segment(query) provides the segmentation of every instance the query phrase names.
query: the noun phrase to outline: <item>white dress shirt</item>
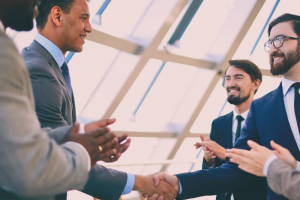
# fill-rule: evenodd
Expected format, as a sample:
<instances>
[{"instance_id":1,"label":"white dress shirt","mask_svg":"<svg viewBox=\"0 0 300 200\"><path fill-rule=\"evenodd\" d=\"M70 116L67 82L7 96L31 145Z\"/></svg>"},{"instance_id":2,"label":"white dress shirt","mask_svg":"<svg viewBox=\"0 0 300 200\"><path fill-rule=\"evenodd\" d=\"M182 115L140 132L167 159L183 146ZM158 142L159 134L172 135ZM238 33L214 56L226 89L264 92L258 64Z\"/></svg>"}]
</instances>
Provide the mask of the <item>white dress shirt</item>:
<instances>
[{"instance_id":1,"label":"white dress shirt","mask_svg":"<svg viewBox=\"0 0 300 200\"><path fill-rule=\"evenodd\" d=\"M61 50L53 43L41 34L37 33L37 34L34 39L37 42L45 48L52 56L60 68L61 68L64 62L65 62L65 58ZM122 195L127 194L131 192L133 188L135 180L135 175L133 174L127 174L127 182L122 194ZM81 144L77 143L75 143L83 148L85 152L88 157L88 161L89 161L88 165L88 169L90 170L91 164L90 157L88 153L84 147ZM83 126L81 124L81 131L79 132L84 132Z\"/></svg>"},{"instance_id":2,"label":"white dress shirt","mask_svg":"<svg viewBox=\"0 0 300 200\"><path fill-rule=\"evenodd\" d=\"M236 111L235 111L233 111L233 117L232 132L232 142L233 146L235 143L236 133L238 122L236 118L238 114L239 115ZM244 119L241 123L241 130L244 125L246 120L249 110L248 108L248 110L244 112L241 114L240 114Z\"/></svg>"},{"instance_id":3,"label":"white dress shirt","mask_svg":"<svg viewBox=\"0 0 300 200\"><path fill-rule=\"evenodd\" d=\"M284 77L282 77L282 85L284 101L285 110L286 110L289 123L293 134L297 145L300 152L300 136L297 122L294 107L295 92L295 88L290 86L295 83L295 82L288 79ZM267 172L270 164L271 164L271 162L279 158L275 155L271 155L266 161L263 168L263 173L266 177L267 176ZM297 162L297 165L296 170L300 172L300 162ZM300 88L298 92L300 93Z\"/></svg>"}]
</instances>

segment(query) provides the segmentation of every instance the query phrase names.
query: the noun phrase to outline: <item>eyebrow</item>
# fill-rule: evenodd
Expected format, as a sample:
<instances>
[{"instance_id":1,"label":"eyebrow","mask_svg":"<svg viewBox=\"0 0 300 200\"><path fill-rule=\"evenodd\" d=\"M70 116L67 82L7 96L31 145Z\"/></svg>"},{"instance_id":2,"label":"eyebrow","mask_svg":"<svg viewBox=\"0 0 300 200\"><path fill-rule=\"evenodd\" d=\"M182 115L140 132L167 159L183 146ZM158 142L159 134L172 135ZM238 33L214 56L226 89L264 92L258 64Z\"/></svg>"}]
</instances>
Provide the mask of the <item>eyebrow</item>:
<instances>
[{"instance_id":1,"label":"eyebrow","mask_svg":"<svg viewBox=\"0 0 300 200\"><path fill-rule=\"evenodd\" d=\"M86 14L82 14L82 16L90 17L89 16L91 15L84 13Z\"/></svg>"},{"instance_id":2,"label":"eyebrow","mask_svg":"<svg viewBox=\"0 0 300 200\"><path fill-rule=\"evenodd\" d=\"M242 74L238 74L234 75L236 77L240 76L244 77L244 75ZM226 77L230 77L230 75L226 75Z\"/></svg>"}]
</instances>

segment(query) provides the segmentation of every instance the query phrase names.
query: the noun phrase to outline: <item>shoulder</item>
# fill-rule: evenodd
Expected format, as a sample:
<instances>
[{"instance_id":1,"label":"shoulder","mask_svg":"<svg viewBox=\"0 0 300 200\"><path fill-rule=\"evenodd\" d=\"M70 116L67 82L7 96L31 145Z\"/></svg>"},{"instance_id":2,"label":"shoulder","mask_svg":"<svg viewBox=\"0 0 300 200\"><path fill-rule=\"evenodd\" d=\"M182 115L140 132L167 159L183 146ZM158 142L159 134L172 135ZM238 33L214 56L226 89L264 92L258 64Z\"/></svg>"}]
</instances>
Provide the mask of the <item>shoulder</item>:
<instances>
[{"instance_id":1,"label":"shoulder","mask_svg":"<svg viewBox=\"0 0 300 200\"><path fill-rule=\"evenodd\" d=\"M219 117L213 120L213 125L219 125L225 122L230 118L232 118L233 113L231 112L227 114Z\"/></svg>"},{"instance_id":2,"label":"shoulder","mask_svg":"<svg viewBox=\"0 0 300 200\"><path fill-rule=\"evenodd\" d=\"M265 105L273 95L275 91L275 90L279 90L277 89L274 90L261 97L257 99L253 100L251 104L257 107L264 106L265 106Z\"/></svg>"}]
</instances>

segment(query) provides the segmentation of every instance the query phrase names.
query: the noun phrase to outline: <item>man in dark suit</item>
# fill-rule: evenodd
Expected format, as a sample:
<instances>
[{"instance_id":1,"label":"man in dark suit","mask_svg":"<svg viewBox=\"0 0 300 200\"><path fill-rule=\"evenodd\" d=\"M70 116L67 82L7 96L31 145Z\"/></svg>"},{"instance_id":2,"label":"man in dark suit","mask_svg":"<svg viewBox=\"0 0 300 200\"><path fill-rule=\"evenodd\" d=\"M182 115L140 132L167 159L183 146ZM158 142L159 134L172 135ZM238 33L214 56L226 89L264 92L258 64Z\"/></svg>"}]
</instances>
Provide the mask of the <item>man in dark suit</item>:
<instances>
[{"instance_id":1,"label":"man in dark suit","mask_svg":"<svg viewBox=\"0 0 300 200\"><path fill-rule=\"evenodd\" d=\"M271 149L270 142L272 139L278 144L289 150L296 160L300 160L300 137L299 130L300 124L299 91L300 71L300 52L299 48L300 26L300 16L285 14L272 21L269 25L268 31L269 39L265 44L265 49L269 54L272 75L283 75L282 82L278 88L259 99L252 101L248 115L240 136L233 148L250 150L248 145L246 141L251 140L261 145ZM238 168L236 164L229 162L215 169L202 170L190 173L178 174L174 176L162 173L155 176L156 183L161 179L166 180L174 186L178 187L181 186L179 192L178 199L186 199L200 196L231 192L247 184L254 176ZM288 198L277 194L268 187L268 199L273 200L283 200Z\"/></svg>"},{"instance_id":2,"label":"man in dark suit","mask_svg":"<svg viewBox=\"0 0 300 200\"><path fill-rule=\"evenodd\" d=\"M88 5L86 0L41 0L39 7L39 14L36 19L38 31L35 39L29 47L23 49L22 54L29 70L36 106L36 111L42 127L54 127L72 125L76 120L76 114L74 98L69 70L64 57L67 51L77 52L81 52L84 43L84 39L92 30L89 20L89 12ZM152 193L156 191L171 199L175 196L176 192L170 185L164 182L164 189L154 188L153 182L151 176L140 176L106 168L100 165L95 165L90 171L87 183L82 191L87 194L100 199L114 200L119 199L120 195L130 193L133 189L142 192L147 190ZM92 122L84 126L84 131L88 131L100 127L104 127L115 122L115 119L109 119ZM130 139L116 148L118 152L115 156L106 159L103 161L110 162L117 160L124 151L129 147ZM120 142L124 141L129 134L124 134L118 138ZM66 199L66 194L58 195L56 199Z\"/></svg>"},{"instance_id":3,"label":"man in dark suit","mask_svg":"<svg viewBox=\"0 0 300 200\"><path fill-rule=\"evenodd\" d=\"M231 149L239 137L240 135L241 129L244 124L252 101L256 92L262 81L262 74L259 68L253 63L247 60L229 60L229 66L225 72L225 88L228 94L228 102L234 105L234 110L226 115L219 117L213 121L210 135L210 139L200 135L202 141L211 141L211 152L204 146L205 151L203 160L202 169L210 169L218 167L227 162L225 155L227 151L225 149ZM263 200L267 198L266 182L265 178L254 176L251 181L241 188L230 193L218 194L216 199L220 200L235 199L233 200L259 199ZM197 142L196 146L199 147L203 144Z\"/></svg>"}]
</instances>

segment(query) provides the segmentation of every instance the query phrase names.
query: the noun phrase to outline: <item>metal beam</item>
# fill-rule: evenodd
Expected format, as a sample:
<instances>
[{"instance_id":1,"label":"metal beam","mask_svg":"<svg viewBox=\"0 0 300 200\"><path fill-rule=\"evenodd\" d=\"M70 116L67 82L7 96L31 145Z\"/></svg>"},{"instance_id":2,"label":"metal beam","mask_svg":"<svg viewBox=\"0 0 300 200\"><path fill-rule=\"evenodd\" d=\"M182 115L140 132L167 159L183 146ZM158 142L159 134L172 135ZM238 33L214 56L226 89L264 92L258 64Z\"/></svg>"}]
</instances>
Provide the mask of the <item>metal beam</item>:
<instances>
[{"instance_id":1,"label":"metal beam","mask_svg":"<svg viewBox=\"0 0 300 200\"><path fill-rule=\"evenodd\" d=\"M177 133L167 132L127 132L129 135L129 137L147 137L164 138L175 138L177 137ZM124 131L112 131L115 133L119 136L124 134L126 132Z\"/></svg>"},{"instance_id":2,"label":"metal beam","mask_svg":"<svg viewBox=\"0 0 300 200\"><path fill-rule=\"evenodd\" d=\"M156 51L160 43L163 39L180 13L184 8L188 2L188 0L178 0L178 1L174 8L153 40L146 50L143 52L140 60L131 74L117 95L104 115L103 118L110 118L132 85L149 60Z\"/></svg>"},{"instance_id":3,"label":"metal beam","mask_svg":"<svg viewBox=\"0 0 300 200\"><path fill-rule=\"evenodd\" d=\"M237 50L242 41L252 24L259 12L263 5L265 1L266 0L257 0L257 1L248 17L236 38L231 47L227 53L225 57L221 63L217 68L217 72L212 81L210 85L207 89L204 95L188 122L186 126L183 130L181 134L179 136L177 142L174 147L169 156L168 159L173 159L184 140L190 133L190 129L194 123L208 99L219 80L224 72L228 65L228 60L230 60L233 56ZM162 167L161 171L165 171L166 170L168 166L163 166L165 167Z\"/></svg>"},{"instance_id":4,"label":"metal beam","mask_svg":"<svg viewBox=\"0 0 300 200\"><path fill-rule=\"evenodd\" d=\"M216 63L214 62L204 60L196 59L188 57L178 55L169 53L162 51L155 51L157 52L153 52L152 57L153 58L161 60L165 62L172 62L177 63L194 66L197 67L207 69L213 69L216 67Z\"/></svg>"},{"instance_id":5,"label":"metal beam","mask_svg":"<svg viewBox=\"0 0 300 200\"><path fill-rule=\"evenodd\" d=\"M87 39L88 40L104 45L129 53L136 55L138 55L142 53L143 47L139 45L129 41L113 36L97 30L93 29L92 33L88 34Z\"/></svg>"}]
</instances>

